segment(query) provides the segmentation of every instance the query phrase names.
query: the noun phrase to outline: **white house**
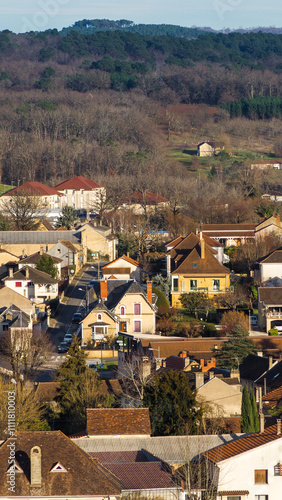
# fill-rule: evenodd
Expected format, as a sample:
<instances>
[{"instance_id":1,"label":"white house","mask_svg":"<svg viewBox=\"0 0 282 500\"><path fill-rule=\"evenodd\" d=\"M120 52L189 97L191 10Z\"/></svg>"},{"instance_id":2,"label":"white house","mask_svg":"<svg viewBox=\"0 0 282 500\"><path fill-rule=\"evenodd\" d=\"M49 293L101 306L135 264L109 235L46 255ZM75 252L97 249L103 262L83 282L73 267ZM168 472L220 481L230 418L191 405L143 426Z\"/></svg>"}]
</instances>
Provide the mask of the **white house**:
<instances>
[{"instance_id":1,"label":"white house","mask_svg":"<svg viewBox=\"0 0 282 500\"><path fill-rule=\"evenodd\" d=\"M102 269L103 279L114 279L125 280L134 279L140 283L141 277L141 270L140 266L138 262L124 255L116 259L103 266Z\"/></svg>"},{"instance_id":2,"label":"white house","mask_svg":"<svg viewBox=\"0 0 282 500\"><path fill-rule=\"evenodd\" d=\"M105 187L90 179L88 179L82 176L76 176L58 184L54 187L63 197L63 206L67 205L79 210L83 209L95 212L99 212L99 207L104 200L106 193Z\"/></svg>"},{"instance_id":3,"label":"white house","mask_svg":"<svg viewBox=\"0 0 282 500\"><path fill-rule=\"evenodd\" d=\"M280 500L281 496L282 468L282 447L281 420L278 420L276 425L271 426L262 432L254 433L245 436L237 440L217 447L204 453L203 456L207 461L204 466L209 468L211 482L213 482L217 492L216 496L217 500Z\"/></svg>"},{"instance_id":4,"label":"white house","mask_svg":"<svg viewBox=\"0 0 282 500\"><path fill-rule=\"evenodd\" d=\"M271 281L276 280L276 286L282 286L282 248L278 248L278 249L265 256L258 260L259 269L255 269L255 278L259 280L262 285L270 284Z\"/></svg>"},{"instance_id":5,"label":"white house","mask_svg":"<svg viewBox=\"0 0 282 500\"><path fill-rule=\"evenodd\" d=\"M26 266L14 273L10 270L9 276L3 279L5 286L17 292L33 301L37 304L42 304L48 300L55 299L58 295L58 280L54 279L48 274L28 266Z\"/></svg>"}]
</instances>

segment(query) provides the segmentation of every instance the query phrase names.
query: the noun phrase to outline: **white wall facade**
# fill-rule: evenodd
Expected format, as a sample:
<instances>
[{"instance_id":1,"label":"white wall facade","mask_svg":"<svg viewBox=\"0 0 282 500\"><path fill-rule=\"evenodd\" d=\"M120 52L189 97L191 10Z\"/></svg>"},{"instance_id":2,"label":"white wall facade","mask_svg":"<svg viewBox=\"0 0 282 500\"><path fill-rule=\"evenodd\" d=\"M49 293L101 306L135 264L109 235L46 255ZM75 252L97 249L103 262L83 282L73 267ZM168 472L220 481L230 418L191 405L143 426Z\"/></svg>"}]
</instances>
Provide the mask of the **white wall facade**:
<instances>
[{"instance_id":1,"label":"white wall facade","mask_svg":"<svg viewBox=\"0 0 282 500\"><path fill-rule=\"evenodd\" d=\"M277 464L282 462L282 438L276 440L248 451L226 460L216 463L220 469L219 475L218 492L222 491L226 492L243 491L249 491L249 495L241 495L239 500L262 500L263 498L259 499L259 495L268 495L268 500L280 500L282 497L282 475L277 475ZM255 484L255 470L267 470L267 483L263 484ZM217 495L217 499L226 500L232 494L224 496Z\"/></svg>"}]
</instances>

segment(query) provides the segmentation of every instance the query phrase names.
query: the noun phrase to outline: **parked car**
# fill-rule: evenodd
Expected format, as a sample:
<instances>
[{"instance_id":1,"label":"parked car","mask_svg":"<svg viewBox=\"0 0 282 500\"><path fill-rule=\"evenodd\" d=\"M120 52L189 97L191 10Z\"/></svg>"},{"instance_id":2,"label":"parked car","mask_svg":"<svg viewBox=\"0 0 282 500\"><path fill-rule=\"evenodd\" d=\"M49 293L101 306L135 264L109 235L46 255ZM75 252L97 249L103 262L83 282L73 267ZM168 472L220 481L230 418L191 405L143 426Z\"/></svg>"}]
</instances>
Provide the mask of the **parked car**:
<instances>
[{"instance_id":1,"label":"parked car","mask_svg":"<svg viewBox=\"0 0 282 500\"><path fill-rule=\"evenodd\" d=\"M63 342L60 343L58 347L58 353L66 353L68 351L69 345L68 343L63 341Z\"/></svg>"},{"instance_id":2,"label":"parked car","mask_svg":"<svg viewBox=\"0 0 282 500\"><path fill-rule=\"evenodd\" d=\"M75 324L79 324L81 322L82 318L82 313L78 312L74 313L74 314L72 318L72 323Z\"/></svg>"},{"instance_id":3,"label":"parked car","mask_svg":"<svg viewBox=\"0 0 282 500\"><path fill-rule=\"evenodd\" d=\"M69 346L72 343L73 339L73 335L69 333L65 334L63 341L64 342L68 344Z\"/></svg>"},{"instance_id":4,"label":"parked car","mask_svg":"<svg viewBox=\"0 0 282 500\"><path fill-rule=\"evenodd\" d=\"M256 326L258 322L258 320L257 316L253 315L250 316L251 325Z\"/></svg>"}]
</instances>

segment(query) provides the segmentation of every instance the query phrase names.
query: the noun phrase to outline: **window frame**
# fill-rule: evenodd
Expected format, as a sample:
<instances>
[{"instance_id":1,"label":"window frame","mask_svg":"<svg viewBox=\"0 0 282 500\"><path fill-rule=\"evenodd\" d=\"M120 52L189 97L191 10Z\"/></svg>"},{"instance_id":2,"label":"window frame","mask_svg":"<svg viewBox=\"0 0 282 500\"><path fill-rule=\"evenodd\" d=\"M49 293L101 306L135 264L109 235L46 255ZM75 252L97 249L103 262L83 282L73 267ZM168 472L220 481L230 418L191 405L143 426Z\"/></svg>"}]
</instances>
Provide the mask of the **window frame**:
<instances>
[{"instance_id":1,"label":"window frame","mask_svg":"<svg viewBox=\"0 0 282 500\"><path fill-rule=\"evenodd\" d=\"M197 279L190 279L190 291L197 291ZM195 283L194 285L192 284Z\"/></svg>"},{"instance_id":2,"label":"window frame","mask_svg":"<svg viewBox=\"0 0 282 500\"><path fill-rule=\"evenodd\" d=\"M268 469L255 469L254 472L254 484L268 484ZM264 478L261 477L264 476Z\"/></svg>"},{"instance_id":3,"label":"window frame","mask_svg":"<svg viewBox=\"0 0 282 500\"><path fill-rule=\"evenodd\" d=\"M139 302L135 303L134 301L133 306L133 312L134 316L141 316L142 312L141 314L141 303ZM139 312L136 312L136 308L138 308Z\"/></svg>"},{"instance_id":4,"label":"window frame","mask_svg":"<svg viewBox=\"0 0 282 500\"><path fill-rule=\"evenodd\" d=\"M133 329L134 333L141 333L142 329L142 323L140 319L138 320L134 320L133 323ZM139 324L139 328L137 330L136 325Z\"/></svg>"}]
</instances>

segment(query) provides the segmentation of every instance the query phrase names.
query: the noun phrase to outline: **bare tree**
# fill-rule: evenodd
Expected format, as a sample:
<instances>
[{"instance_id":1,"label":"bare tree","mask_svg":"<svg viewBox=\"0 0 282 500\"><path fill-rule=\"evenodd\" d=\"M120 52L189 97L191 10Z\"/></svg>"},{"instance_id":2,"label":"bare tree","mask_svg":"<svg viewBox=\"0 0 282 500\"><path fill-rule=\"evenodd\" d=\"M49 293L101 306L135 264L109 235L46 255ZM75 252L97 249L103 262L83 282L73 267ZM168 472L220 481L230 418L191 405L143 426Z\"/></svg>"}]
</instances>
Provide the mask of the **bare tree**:
<instances>
[{"instance_id":1,"label":"bare tree","mask_svg":"<svg viewBox=\"0 0 282 500\"><path fill-rule=\"evenodd\" d=\"M2 210L4 215L9 219L11 219L15 229L18 230L30 230L34 229L37 223L45 217L48 208L40 196L34 196L28 193L23 192L19 194L11 194L11 196L6 196L3 202L3 206Z\"/></svg>"},{"instance_id":2,"label":"bare tree","mask_svg":"<svg viewBox=\"0 0 282 500\"><path fill-rule=\"evenodd\" d=\"M19 328L12 331L6 332L3 338L1 349L3 353L9 361L12 367L13 377L17 384L24 385L29 380L31 380L40 368L50 357L54 349L54 347L47 334L35 333L30 330L22 328Z\"/></svg>"},{"instance_id":3,"label":"bare tree","mask_svg":"<svg viewBox=\"0 0 282 500\"><path fill-rule=\"evenodd\" d=\"M45 411L41 403L37 398L34 390L29 390L18 384L14 384L6 381L2 378L0 378L0 439L5 439L10 437L11 433L19 430L24 431L47 430L49 427L45 419ZM8 422L8 402L14 406L15 416L14 425L10 426Z\"/></svg>"}]
</instances>

